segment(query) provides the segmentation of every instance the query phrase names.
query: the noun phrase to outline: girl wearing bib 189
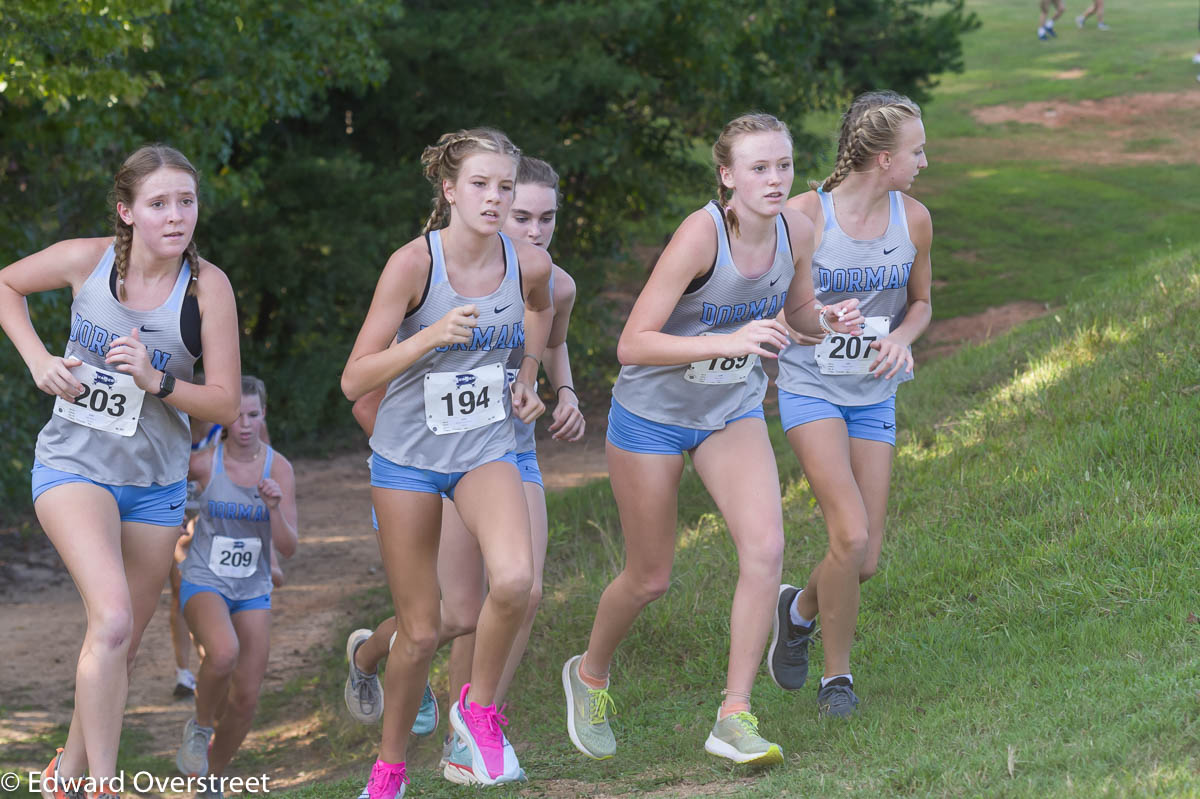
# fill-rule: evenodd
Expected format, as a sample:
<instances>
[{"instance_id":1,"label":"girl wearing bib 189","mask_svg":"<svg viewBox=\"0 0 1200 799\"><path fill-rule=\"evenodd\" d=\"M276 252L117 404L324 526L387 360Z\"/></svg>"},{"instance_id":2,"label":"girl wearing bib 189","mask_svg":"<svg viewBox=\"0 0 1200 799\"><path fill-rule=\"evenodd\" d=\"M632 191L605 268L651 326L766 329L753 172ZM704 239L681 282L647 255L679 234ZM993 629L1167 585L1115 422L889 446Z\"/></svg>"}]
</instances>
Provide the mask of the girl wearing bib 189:
<instances>
[{"instance_id":1,"label":"girl wearing bib 189","mask_svg":"<svg viewBox=\"0 0 1200 799\"><path fill-rule=\"evenodd\" d=\"M116 236L63 241L0 270L0 324L23 357L39 389L57 397L52 417L38 436L32 475L35 512L81 593L88 623L75 674L75 707L66 743L43 773L42 796L61 799L84 791L64 786L88 773L86 792L100 797L115 794L116 760L130 666L166 580L184 510L190 438L188 415L225 424L238 414L240 368L234 294L224 272L198 257L192 238L197 218L197 173L184 156L172 148L154 144L131 154L115 177ZM65 287L72 288L72 320L64 357L49 354L32 325L24 297ZM206 385L189 382L202 350L210 364Z\"/></svg>"},{"instance_id":2,"label":"girl wearing bib 189","mask_svg":"<svg viewBox=\"0 0 1200 799\"><path fill-rule=\"evenodd\" d=\"M562 671L570 739L581 752L598 760L613 756L617 745L606 716L613 705L607 689L610 664L616 649L644 607L667 590L674 556L678 491L686 451L725 519L738 552L739 570L732 603L728 675L717 720L704 746L707 752L742 763L780 763L781 747L762 738L750 709L750 692L761 661L782 562L783 536L779 480L761 406L768 381L758 358L777 356L765 347L786 348L788 330L775 319L786 305L798 304L793 324L810 333L820 330L808 272L813 225L804 215L784 208L792 182L792 141L785 124L767 114L748 114L729 122L712 148L720 199L691 214L676 231L632 309L617 346L622 368L614 389L607 439L610 479L619 510L626 549L626 565L601 596L586 652L568 659ZM853 300L825 311L840 331L851 333L858 316Z\"/></svg>"},{"instance_id":3,"label":"girl wearing bib 189","mask_svg":"<svg viewBox=\"0 0 1200 799\"><path fill-rule=\"evenodd\" d=\"M491 587L479 619L472 680L451 708L451 724L471 749L475 778L486 785L518 779L519 763L501 728L506 722L495 706L496 685L527 608L533 571L530 524L514 450L516 444L509 413L530 422L544 409L533 388L553 309L548 286L551 262L544 250L511 240L500 232L512 203L519 151L498 130L476 129L447 134L422 154L425 173L438 192L426 235L403 246L388 261L342 377L343 392L353 401L387 384L370 441L372 498L378 520L381 555L394 602L398 633L389 655L381 751L368 782L369 799L392 799L404 793L406 743L421 701L440 626L437 560L443 493L453 499L466 527L478 537ZM505 367L511 349L524 344L527 353L510 393Z\"/></svg>"},{"instance_id":4,"label":"girl wearing bib 189","mask_svg":"<svg viewBox=\"0 0 1200 799\"><path fill-rule=\"evenodd\" d=\"M881 549L895 440L895 393L899 384L912 378L911 344L926 328L931 318L931 217L923 205L904 193L926 164L924 131L918 106L893 92L872 92L858 97L843 117L835 170L821 186L788 202L812 220L817 232L811 271L820 304L856 298L865 321L860 341L833 334L788 349L779 359L779 404L783 424L825 518L830 547L802 590L786 584L780 587L768 664L775 683L788 690L803 686L808 670L808 645L819 613L823 626L824 673L817 697L821 716L849 716L858 707L848 660L859 608L860 584L876 573Z\"/></svg>"},{"instance_id":5,"label":"girl wearing bib 189","mask_svg":"<svg viewBox=\"0 0 1200 799\"><path fill-rule=\"evenodd\" d=\"M271 619L272 563L276 552L290 558L297 545L297 514L292 465L261 439L266 409L266 391L261 379L244 375L240 414L214 447L193 457L189 476L198 483L198 516L188 553L180 568L180 604L189 628L205 652L197 676L195 716L187 721L175 763L183 774L214 777L199 795L203 799L220 799L222 793L218 780L251 726L268 660Z\"/></svg>"}]
</instances>

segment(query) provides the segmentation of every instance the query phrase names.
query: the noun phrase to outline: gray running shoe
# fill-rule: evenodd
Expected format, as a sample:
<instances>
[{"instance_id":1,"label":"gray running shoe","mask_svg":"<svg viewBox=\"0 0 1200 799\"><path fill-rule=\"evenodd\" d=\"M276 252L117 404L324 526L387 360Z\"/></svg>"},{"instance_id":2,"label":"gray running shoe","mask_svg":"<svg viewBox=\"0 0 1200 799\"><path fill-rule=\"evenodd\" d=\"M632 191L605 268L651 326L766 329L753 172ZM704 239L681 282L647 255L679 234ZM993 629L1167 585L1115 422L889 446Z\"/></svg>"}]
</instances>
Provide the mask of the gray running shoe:
<instances>
[{"instance_id":1,"label":"gray running shoe","mask_svg":"<svg viewBox=\"0 0 1200 799\"><path fill-rule=\"evenodd\" d=\"M350 634L347 643L348 674L344 690L344 699L351 716L357 721L364 724L375 724L382 718L384 703L383 690L379 680L378 673L366 674L357 668L354 660L356 649L371 636L372 630L358 629Z\"/></svg>"},{"instance_id":2,"label":"gray running shoe","mask_svg":"<svg viewBox=\"0 0 1200 799\"><path fill-rule=\"evenodd\" d=\"M773 621L773 635L767 659L768 670L776 685L786 690L800 689L805 683L808 671L808 649L816 624L808 628L796 626L791 620L790 610L795 598L801 591L795 587L785 584L780 586L776 612Z\"/></svg>"},{"instance_id":3,"label":"gray running shoe","mask_svg":"<svg viewBox=\"0 0 1200 799\"><path fill-rule=\"evenodd\" d=\"M820 718L845 718L853 716L856 712L859 701L852 688L851 681L843 677L838 677L821 688L818 693L818 709Z\"/></svg>"},{"instance_id":4,"label":"gray running shoe","mask_svg":"<svg viewBox=\"0 0 1200 799\"><path fill-rule=\"evenodd\" d=\"M572 742L578 750L589 757L599 760L611 758L615 754L616 742L607 717L616 708L607 689L592 689L581 680L578 673L581 656L574 656L565 663L562 670L562 682L566 698L568 732Z\"/></svg>"},{"instance_id":5,"label":"gray running shoe","mask_svg":"<svg viewBox=\"0 0 1200 799\"><path fill-rule=\"evenodd\" d=\"M183 734L183 740L176 757L176 765L181 773L188 776L203 776L207 774L208 768L208 747L213 734L213 728L199 726L194 716L186 722Z\"/></svg>"},{"instance_id":6,"label":"gray running shoe","mask_svg":"<svg viewBox=\"0 0 1200 799\"><path fill-rule=\"evenodd\" d=\"M740 764L771 765L783 763L784 759L780 746L766 740L759 734L757 718L747 711L734 713L722 719L717 720L709 735L704 748L708 753L728 759Z\"/></svg>"}]
</instances>

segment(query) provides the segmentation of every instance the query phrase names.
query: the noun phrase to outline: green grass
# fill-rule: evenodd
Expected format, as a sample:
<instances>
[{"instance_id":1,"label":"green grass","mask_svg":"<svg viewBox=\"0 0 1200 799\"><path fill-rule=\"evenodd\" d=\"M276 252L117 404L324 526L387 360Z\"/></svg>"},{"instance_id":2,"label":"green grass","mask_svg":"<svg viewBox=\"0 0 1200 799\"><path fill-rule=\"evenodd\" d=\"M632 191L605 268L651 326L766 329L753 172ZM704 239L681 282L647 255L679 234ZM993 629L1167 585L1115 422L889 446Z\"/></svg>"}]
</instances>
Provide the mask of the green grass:
<instances>
[{"instance_id":1,"label":"green grass","mask_svg":"<svg viewBox=\"0 0 1200 799\"><path fill-rule=\"evenodd\" d=\"M882 572L865 586L854 664L864 704L861 716L846 725L817 722L813 689L787 695L760 677L753 698L765 732L786 747L788 764L766 774L725 766L700 749L723 685L728 609L736 558L721 520L692 472L683 481L680 550L670 593L646 611L618 653L613 672L619 757L597 764L575 753L564 734L558 673L562 660L583 648L598 595L620 564L616 514L606 484L550 495L552 530L545 604L512 698L511 730L534 781L526 787L490 790L496 795L687 794L696 783L727 783L732 795L1006 797L1185 796L1200 792L1200 626L1187 620L1200 606L1194 578L1200 565L1200 469L1193 430L1200 411L1200 367L1188 336L1200 311L1200 248L1162 255L1075 292L1057 313L924 368L899 396L901 429ZM810 493L775 426L789 542L784 577L800 581L824 551L824 530ZM433 774L438 745L426 741L414 755L413 796L472 796ZM375 743L367 736L333 748L340 763L359 757L364 778ZM285 794L296 799L352 794L362 784L353 779ZM316 688L336 707L343 666L332 657Z\"/></svg>"}]
</instances>

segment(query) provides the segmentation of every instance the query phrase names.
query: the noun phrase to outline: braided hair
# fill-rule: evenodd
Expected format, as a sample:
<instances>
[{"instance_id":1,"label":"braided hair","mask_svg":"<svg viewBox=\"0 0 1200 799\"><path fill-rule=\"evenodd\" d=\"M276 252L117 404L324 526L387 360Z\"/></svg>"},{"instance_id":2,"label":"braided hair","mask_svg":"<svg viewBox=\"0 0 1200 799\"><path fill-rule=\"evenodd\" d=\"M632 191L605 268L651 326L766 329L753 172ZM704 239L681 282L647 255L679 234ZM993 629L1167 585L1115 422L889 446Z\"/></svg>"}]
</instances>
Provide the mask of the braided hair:
<instances>
[{"instance_id":1,"label":"braided hair","mask_svg":"<svg viewBox=\"0 0 1200 799\"><path fill-rule=\"evenodd\" d=\"M439 138L436 145L426 147L421 156L424 177L434 186L435 192L432 211L423 229L423 233L444 228L450 223L451 205L445 196L443 188L443 181L456 182L462 164L468 156L481 152L507 155L518 161L521 152L503 132L489 128L474 128L444 134Z\"/></svg>"},{"instance_id":2,"label":"braided hair","mask_svg":"<svg viewBox=\"0 0 1200 799\"><path fill-rule=\"evenodd\" d=\"M712 155L717 181L717 202L723 213L729 228L735 236L739 234L739 224L735 211L728 205L734 191L725 186L721 174L722 168L731 169L733 161L733 146L737 139L744 135L765 132L782 132L791 142L791 135L787 125L772 115L764 113L748 113L735 118L726 124L712 148Z\"/></svg>"},{"instance_id":3,"label":"braided hair","mask_svg":"<svg viewBox=\"0 0 1200 799\"><path fill-rule=\"evenodd\" d=\"M811 188L829 192L844 181L851 172L865 167L878 153L894 149L901 125L909 119L921 119L921 111L918 105L908 98L893 91L875 91L859 95L842 117L836 162L832 173L822 182L810 181Z\"/></svg>"},{"instance_id":4,"label":"braided hair","mask_svg":"<svg viewBox=\"0 0 1200 799\"><path fill-rule=\"evenodd\" d=\"M115 207L119 203L128 207L132 206L143 181L151 174L161 168L177 169L190 174L198 188L199 173L186 157L176 149L163 144L153 144L143 146L128 156L115 176L112 197L115 218L114 261L118 279L118 298L123 301L126 297L124 283L128 268L133 236L133 227L125 223L115 211ZM194 238L187 245L185 255L191 274L187 291L188 295L197 296L199 257Z\"/></svg>"}]
</instances>

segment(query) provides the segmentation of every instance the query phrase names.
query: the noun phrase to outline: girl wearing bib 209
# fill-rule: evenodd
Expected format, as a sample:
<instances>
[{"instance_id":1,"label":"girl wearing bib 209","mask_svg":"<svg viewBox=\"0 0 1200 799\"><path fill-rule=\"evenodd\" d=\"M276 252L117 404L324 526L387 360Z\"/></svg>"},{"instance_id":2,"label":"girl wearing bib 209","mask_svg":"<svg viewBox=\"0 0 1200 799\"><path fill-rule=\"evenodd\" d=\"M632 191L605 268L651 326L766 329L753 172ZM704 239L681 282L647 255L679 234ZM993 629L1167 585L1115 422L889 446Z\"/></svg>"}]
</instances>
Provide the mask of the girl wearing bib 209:
<instances>
[{"instance_id":1,"label":"girl wearing bib 209","mask_svg":"<svg viewBox=\"0 0 1200 799\"><path fill-rule=\"evenodd\" d=\"M268 660L271 616L272 564L274 550L289 558L297 546L297 515L292 465L261 439L265 418L266 390L260 379L244 375L241 382L241 408L237 420L224 432L215 447L193 457L190 477L198 483L198 515L191 544L180 568L180 603L189 628L205 652L197 676L195 715L185 725L176 764L184 775L220 777L250 728ZM219 782L215 778L199 796L220 798Z\"/></svg>"},{"instance_id":2,"label":"girl wearing bib 209","mask_svg":"<svg viewBox=\"0 0 1200 799\"><path fill-rule=\"evenodd\" d=\"M788 690L802 687L808 671L807 648L819 613L823 626L824 674L817 696L820 716L849 716L858 707L848 660L859 609L860 583L874 575L880 557L895 440L895 393L899 384L912 378L911 344L926 328L930 320L932 219L923 205L903 193L926 165L924 131L918 106L893 92L873 92L857 97L843 118L835 170L821 187L791 199L788 204L812 219L817 233L811 271L820 304L856 298L866 323L859 341L833 333L790 348L780 357L779 402L783 424L825 518L830 547L802 590L786 584L780 587L768 664L775 683Z\"/></svg>"},{"instance_id":3,"label":"girl wearing bib 209","mask_svg":"<svg viewBox=\"0 0 1200 799\"><path fill-rule=\"evenodd\" d=\"M479 540L491 588L479 619L472 680L451 708L451 724L471 749L475 778L486 785L518 779L520 766L502 731L505 720L494 704L497 682L527 609L533 571L529 518L514 451L515 441L510 414L530 422L544 409L533 387L553 312L547 284L552 263L544 250L511 240L500 232L512 203L519 151L498 130L476 129L447 134L422 154L425 173L438 192L426 235L403 246L388 261L342 377L343 392L353 401L387 384L370 441L372 498L378 521L381 554L397 616L397 635L389 656L381 751L368 782L369 799L392 799L404 793L406 748L439 638L440 618L437 561L443 492L453 499L466 526ZM505 369L510 350L523 344L527 354L510 390Z\"/></svg>"},{"instance_id":4,"label":"girl wearing bib 209","mask_svg":"<svg viewBox=\"0 0 1200 799\"><path fill-rule=\"evenodd\" d=\"M40 390L56 397L53 415L38 437L32 477L35 512L79 589L89 620L76 670L75 705L67 741L43 774L42 796L59 799L75 793L62 785L87 773L86 790L96 796L111 796L129 669L166 580L184 510L190 437L188 415L224 423L237 416L239 359L234 294L222 271L198 257L192 238L197 218L197 173L184 156L172 148L156 145L141 148L127 158L115 179L116 237L66 240L0 270L0 324L19 351ZM25 296L66 287L73 289L72 320L64 357L49 354L30 321ZM211 365L206 386L188 383L202 350Z\"/></svg>"},{"instance_id":5,"label":"girl wearing bib 209","mask_svg":"<svg viewBox=\"0 0 1200 799\"><path fill-rule=\"evenodd\" d=\"M607 689L609 669L615 650L643 608L667 590L674 556L678 490L686 451L725 519L738 552L739 570L732 608L728 674L717 718L704 749L739 763L778 764L783 758L781 748L759 736L749 697L769 631L767 615L774 604L784 548L779 479L761 405L768 381L758 358L776 356L764 347L786 348L789 332L776 318L787 305L799 303L796 324L813 334L819 329L808 272L813 226L804 215L784 208L792 182L792 141L785 124L767 114L750 114L728 123L713 148L720 201L691 214L672 237L632 310L617 346L623 366L614 389L607 439L610 478L620 515L626 550L626 566L601 596L586 653L568 659L562 671L570 739L581 752L596 759L612 757L617 746L606 716L613 705ZM828 309L839 329L849 333L858 317L852 303Z\"/></svg>"}]
</instances>

